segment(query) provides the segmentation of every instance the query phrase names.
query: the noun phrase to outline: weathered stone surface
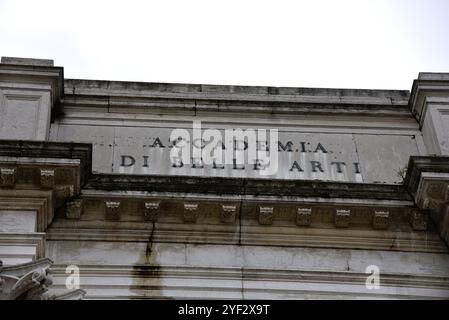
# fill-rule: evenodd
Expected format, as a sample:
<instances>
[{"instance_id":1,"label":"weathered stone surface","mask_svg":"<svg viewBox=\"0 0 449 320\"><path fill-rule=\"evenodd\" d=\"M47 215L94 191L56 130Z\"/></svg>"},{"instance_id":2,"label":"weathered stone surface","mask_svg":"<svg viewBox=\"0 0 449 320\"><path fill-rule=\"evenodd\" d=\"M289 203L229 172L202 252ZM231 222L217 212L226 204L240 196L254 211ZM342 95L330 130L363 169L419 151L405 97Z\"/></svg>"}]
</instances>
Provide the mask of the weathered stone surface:
<instances>
[{"instance_id":1,"label":"weathered stone surface","mask_svg":"<svg viewBox=\"0 0 449 320\"><path fill-rule=\"evenodd\" d=\"M36 230L37 215L36 211L28 210L30 211L6 210L0 210L0 232L18 233L21 232L35 232Z\"/></svg>"},{"instance_id":2,"label":"weathered stone surface","mask_svg":"<svg viewBox=\"0 0 449 320\"><path fill-rule=\"evenodd\" d=\"M361 170L365 182L382 183L402 183L405 177L404 171L407 166L408 162L410 156L416 156L420 154L417 147L415 136L398 136L376 135L354 135L358 155L360 160Z\"/></svg>"}]
</instances>

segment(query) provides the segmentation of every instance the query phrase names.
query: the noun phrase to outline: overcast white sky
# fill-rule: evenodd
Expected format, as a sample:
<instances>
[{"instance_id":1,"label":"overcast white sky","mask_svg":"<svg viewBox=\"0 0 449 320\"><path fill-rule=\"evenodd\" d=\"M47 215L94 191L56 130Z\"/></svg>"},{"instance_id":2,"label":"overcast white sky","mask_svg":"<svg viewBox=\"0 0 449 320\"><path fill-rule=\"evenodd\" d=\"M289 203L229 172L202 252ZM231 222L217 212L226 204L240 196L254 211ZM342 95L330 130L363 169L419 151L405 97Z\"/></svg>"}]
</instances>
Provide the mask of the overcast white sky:
<instances>
[{"instance_id":1,"label":"overcast white sky","mask_svg":"<svg viewBox=\"0 0 449 320\"><path fill-rule=\"evenodd\" d=\"M410 89L419 71L449 72L449 0L417 0L291 1L235 0L217 1L213 0L107 1L83 0L74 1L30 0L0 0L0 55L54 59L56 65L65 67L65 78L101 79L133 81L316 87Z\"/></svg>"}]
</instances>

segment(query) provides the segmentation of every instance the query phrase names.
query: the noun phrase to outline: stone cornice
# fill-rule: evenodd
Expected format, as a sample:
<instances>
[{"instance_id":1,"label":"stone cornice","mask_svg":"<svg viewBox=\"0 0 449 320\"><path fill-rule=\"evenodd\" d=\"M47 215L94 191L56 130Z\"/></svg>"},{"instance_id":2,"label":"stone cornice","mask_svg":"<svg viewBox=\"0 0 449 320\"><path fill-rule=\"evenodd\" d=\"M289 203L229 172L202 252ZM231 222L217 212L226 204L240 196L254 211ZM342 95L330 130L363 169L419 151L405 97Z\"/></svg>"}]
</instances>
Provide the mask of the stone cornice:
<instances>
[{"instance_id":1,"label":"stone cornice","mask_svg":"<svg viewBox=\"0 0 449 320\"><path fill-rule=\"evenodd\" d=\"M288 197L292 196L329 198L348 198L398 200L410 201L412 199L402 185L371 184L299 180L260 179L252 178L195 177L187 176L168 176L156 175L146 176L140 175L94 174L84 188L109 191L119 190L161 192L172 192L198 194L213 194L224 195L228 194Z\"/></svg>"},{"instance_id":2,"label":"stone cornice","mask_svg":"<svg viewBox=\"0 0 449 320\"><path fill-rule=\"evenodd\" d=\"M152 83L85 80L66 79L63 106L68 107L91 108L103 108L133 112L173 112L220 112L243 113L248 112L266 114L338 114L410 116L410 112L407 107L409 92L396 90L367 90L343 89L256 87L246 86L223 86L184 84Z\"/></svg>"},{"instance_id":3,"label":"stone cornice","mask_svg":"<svg viewBox=\"0 0 449 320\"><path fill-rule=\"evenodd\" d=\"M33 141L12 141L0 140L0 204L3 209L33 211L37 211L37 218L36 231L41 232L45 231L54 218L54 210L60 207L69 199L78 196L81 190L81 186L86 182L91 172L92 146L87 144L67 143L57 143Z\"/></svg>"},{"instance_id":4,"label":"stone cornice","mask_svg":"<svg viewBox=\"0 0 449 320\"><path fill-rule=\"evenodd\" d=\"M419 73L418 79L414 80L409 101L409 109L421 125L423 124L429 102L437 103L439 98L445 98L449 97L449 73ZM447 104L446 99L443 103Z\"/></svg>"},{"instance_id":5,"label":"stone cornice","mask_svg":"<svg viewBox=\"0 0 449 320\"><path fill-rule=\"evenodd\" d=\"M56 159L74 159L79 160L81 172L80 179L80 185L84 185L91 174L92 168L92 144L74 143L63 143L55 142L33 141L7 140L0 140L0 157L31 158Z\"/></svg>"},{"instance_id":6,"label":"stone cornice","mask_svg":"<svg viewBox=\"0 0 449 320\"><path fill-rule=\"evenodd\" d=\"M192 84L135 82L71 79L65 79L65 93L70 94L105 95L110 96L144 96L162 98L188 98L210 100L229 100L278 102L282 101L289 102L332 103L343 104L348 103L372 105L403 105L407 103L409 92L405 90L385 90L351 89L313 88L289 87L247 86L223 85Z\"/></svg>"}]
</instances>

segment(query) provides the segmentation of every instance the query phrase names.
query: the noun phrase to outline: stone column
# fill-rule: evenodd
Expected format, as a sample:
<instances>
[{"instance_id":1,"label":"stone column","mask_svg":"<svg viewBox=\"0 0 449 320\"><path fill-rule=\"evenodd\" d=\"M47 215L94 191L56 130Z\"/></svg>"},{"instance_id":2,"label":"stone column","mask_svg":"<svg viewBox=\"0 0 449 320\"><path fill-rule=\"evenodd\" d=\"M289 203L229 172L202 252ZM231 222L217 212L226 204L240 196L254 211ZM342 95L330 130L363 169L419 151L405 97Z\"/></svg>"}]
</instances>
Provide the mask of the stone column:
<instances>
[{"instance_id":1,"label":"stone column","mask_svg":"<svg viewBox=\"0 0 449 320\"><path fill-rule=\"evenodd\" d=\"M38 140L43 141L48 140L52 110L56 107L63 93L63 67L54 67L53 60L33 59L2 57L0 65L0 140Z\"/></svg>"}]
</instances>

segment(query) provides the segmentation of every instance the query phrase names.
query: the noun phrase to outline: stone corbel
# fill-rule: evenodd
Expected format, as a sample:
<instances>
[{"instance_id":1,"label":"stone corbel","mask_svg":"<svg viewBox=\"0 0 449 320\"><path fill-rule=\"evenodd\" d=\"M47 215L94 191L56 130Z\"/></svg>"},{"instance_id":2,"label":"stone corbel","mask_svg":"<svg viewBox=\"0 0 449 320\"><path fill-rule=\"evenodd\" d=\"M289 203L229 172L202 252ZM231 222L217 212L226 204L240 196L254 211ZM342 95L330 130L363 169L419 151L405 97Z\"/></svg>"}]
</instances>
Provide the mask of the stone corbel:
<instances>
[{"instance_id":1,"label":"stone corbel","mask_svg":"<svg viewBox=\"0 0 449 320\"><path fill-rule=\"evenodd\" d=\"M224 223L234 223L236 219L237 209L237 205L225 204L227 205L222 204L224 205L221 205L220 220Z\"/></svg>"},{"instance_id":2,"label":"stone corbel","mask_svg":"<svg viewBox=\"0 0 449 320\"><path fill-rule=\"evenodd\" d=\"M298 208L297 211L296 220L296 224L299 226L310 226L312 219L312 208Z\"/></svg>"},{"instance_id":3,"label":"stone corbel","mask_svg":"<svg viewBox=\"0 0 449 320\"><path fill-rule=\"evenodd\" d=\"M66 217L69 219L80 219L83 212L83 200L81 199L74 199L76 200L68 201L67 204Z\"/></svg>"},{"instance_id":4,"label":"stone corbel","mask_svg":"<svg viewBox=\"0 0 449 320\"><path fill-rule=\"evenodd\" d=\"M258 220L260 225L271 225L273 224L274 216L274 207L270 206L259 206L259 211Z\"/></svg>"},{"instance_id":5,"label":"stone corbel","mask_svg":"<svg viewBox=\"0 0 449 320\"><path fill-rule=\"evenodd\" d=\"M340 209L336 209L335 216L335 226L338 228L346 228L349 226L351 217L351 212L350 210Z\"/></svg>"},{"instance_id":6,"label":"stone corbel","mask_svg":"<svg viewBox=\"0 0 449 320\"><path fill-rule=\"evenodd\" d=\"M118 201L106 201L105 204L105 215L107 220L119 220L120 218L120 207L121 203Z\"/></svg>"},{"instance_id":7,"label":"stone corbel","mask_svg":"<svg viewBox=\"0 0 449 320\"><path fill-rule=\"evenodd\" d=\"M183 221L186 223L194 223L197 221L198 215L198 204L194 203L185 203L183 206Z\"/></svg>"},{"instance_id":8,"label":"stone corbel","mask_svg":"<svg viewBox=\"0 0 449 320\"><path fill-rule=\"evenodd\" d=\"M437 226L441 236L449 246L449 210L447 210L449 203L449 157L437 156L430 156L428 157L411 157L409 162L405 185L414 198L417 208L412 210L410 220L411 225L414 230L427 230L427 221L430 217Z\"/></svg>"},{"instance_id":9,"label":"stone corbel","mask_svg":"<svg viewBox=\"0 0 449 320\"><path fill-rule=\"evenodd\" d=\"M160 212L160 202L158 201L153 201L151 202L145 202L144 205L144 217L145 221L147 221L156 222L159 216Z\"/></svg>"}]
</instances>

